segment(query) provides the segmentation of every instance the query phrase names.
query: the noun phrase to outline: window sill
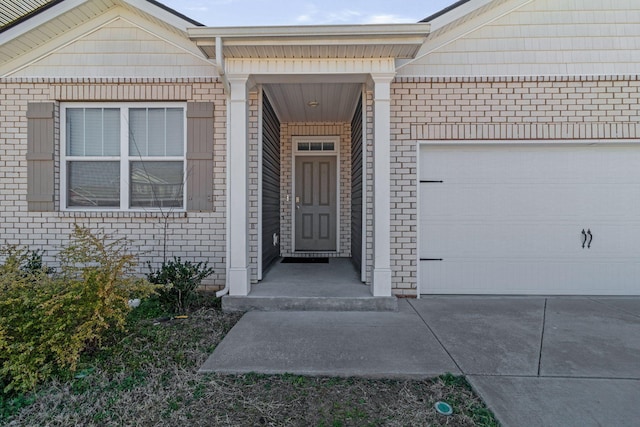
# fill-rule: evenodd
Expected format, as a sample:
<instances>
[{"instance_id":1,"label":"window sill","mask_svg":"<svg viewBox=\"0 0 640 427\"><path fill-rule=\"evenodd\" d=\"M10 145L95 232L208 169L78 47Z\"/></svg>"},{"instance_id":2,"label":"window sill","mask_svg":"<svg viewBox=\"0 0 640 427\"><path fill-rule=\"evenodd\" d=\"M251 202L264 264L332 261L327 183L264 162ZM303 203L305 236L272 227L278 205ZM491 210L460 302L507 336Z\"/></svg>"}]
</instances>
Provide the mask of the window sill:
<instances>
[{"instance_id":1,"label":"window sill","mask_svg":"<svg viewBox=\"0 0 640 427\"><path fill-rule=\"evenodd\" d=\"M188 213L184 211L176 212L145 211L84 211L66 210L59 212L62 217L79 218L166 218L173 219L186 218Z\"/></svg>"}]
</instances>

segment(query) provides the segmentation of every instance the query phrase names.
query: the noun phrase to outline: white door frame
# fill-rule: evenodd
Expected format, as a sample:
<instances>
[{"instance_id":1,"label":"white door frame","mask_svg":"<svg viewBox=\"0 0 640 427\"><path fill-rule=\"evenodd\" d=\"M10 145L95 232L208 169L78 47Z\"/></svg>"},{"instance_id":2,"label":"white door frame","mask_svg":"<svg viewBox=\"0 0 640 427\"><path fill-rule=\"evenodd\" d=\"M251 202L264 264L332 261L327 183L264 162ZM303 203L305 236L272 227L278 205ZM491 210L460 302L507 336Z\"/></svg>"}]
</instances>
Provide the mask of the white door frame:
<instances>
[{"instance_id":1,"label":"white door frame","mask_svg":"<svg viewBox=\"0 0 640 427\"><path fill-rule=\"evenodd\" d=\"M340 179L341 166L340 161L340 136L333 136L296 136L292 137L292 159L291 202L291 241L292 253L296 252L295 242L296 220L295 209L296 169L296 157L311 156L324 156L336 158L336 248L335 252L339 254L341 249L340 242L341 213L340 190L341 190ZM327 142L334 143L334 151L299 151L297 145L302 142ZM334 252L332 251L316 251L319 252Z\"/></svg>"}]
</instances>

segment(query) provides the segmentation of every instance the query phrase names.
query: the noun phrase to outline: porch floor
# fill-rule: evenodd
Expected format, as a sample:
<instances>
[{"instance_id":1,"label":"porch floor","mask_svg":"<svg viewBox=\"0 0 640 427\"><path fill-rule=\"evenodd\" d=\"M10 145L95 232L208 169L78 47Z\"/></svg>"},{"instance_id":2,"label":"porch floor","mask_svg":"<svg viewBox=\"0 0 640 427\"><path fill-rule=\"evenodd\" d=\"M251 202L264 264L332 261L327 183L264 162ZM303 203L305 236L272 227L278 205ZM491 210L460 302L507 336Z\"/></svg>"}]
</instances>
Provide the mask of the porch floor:
<instances>
[{"instance_id":1,"label":"porch floor","mask_svg":"<svg viewBox=\"0 0 640 427\"><path fill-rule=\"evenodd\" d=\"M362 283L350 260L345 258L329 258L329 263L322 264L302 263L282 263L278 260L265 275L261 282L252 286L251 293L247 297L226 296L221 300L224 311L249 311L253 310L274 311L286 310L307 311L397 311L397 301L396 297L372 297L369 286Z\"/></svg>"}]
</instances>

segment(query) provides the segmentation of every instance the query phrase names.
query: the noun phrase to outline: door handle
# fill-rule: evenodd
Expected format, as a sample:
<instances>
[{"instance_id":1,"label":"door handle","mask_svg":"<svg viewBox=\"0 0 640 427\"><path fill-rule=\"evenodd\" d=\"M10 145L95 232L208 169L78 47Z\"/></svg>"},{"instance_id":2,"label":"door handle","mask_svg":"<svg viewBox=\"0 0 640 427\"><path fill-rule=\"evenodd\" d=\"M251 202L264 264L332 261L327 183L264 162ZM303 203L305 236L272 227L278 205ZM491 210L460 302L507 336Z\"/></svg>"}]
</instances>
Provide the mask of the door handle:
<instances>
[{"instance_id":1,"label":"door handle","mask_svg":"<svg viewBox=\"0 0 640 427\"><path fill-rule=\"evenodd\" d=\"M587 245L587 249L588 248L590 249L593 238L593 236L589 228L587 231L587 233L589 237L589 241Z\"/></svg>"},{"instance_id":2,"label":"door handle","mask_svg":"<svg viewBox=\"0 0 640 427\"><path fill-rule=\"evenodd\" d=\"M583 229L581 233L583 237L582 247L584 250L586 243L587 239L587 235L584 229Z\"/></svg>"}]
</instances>

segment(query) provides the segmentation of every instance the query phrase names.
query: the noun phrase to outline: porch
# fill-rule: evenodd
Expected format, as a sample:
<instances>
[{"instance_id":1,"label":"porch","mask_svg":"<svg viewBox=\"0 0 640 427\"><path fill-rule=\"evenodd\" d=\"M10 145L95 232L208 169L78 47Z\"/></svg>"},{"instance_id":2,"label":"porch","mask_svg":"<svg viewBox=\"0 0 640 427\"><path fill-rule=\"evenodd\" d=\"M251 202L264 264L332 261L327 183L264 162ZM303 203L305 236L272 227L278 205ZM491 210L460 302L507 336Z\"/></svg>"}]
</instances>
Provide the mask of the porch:
<instances>
[{"instance_id":1,"label":"porch","mask_svg":"<svg viewBox=\"0 0 640 427\"><path fill-rule=\"evenodd\" d=\"M206 56L215 62L227 95L227 275L225 309L231 310L234 302L247 309L260 299L263 309L274 301L273 308L328 309L334 305L366 310L382 307L395 310L391 261L391 83L395 77L396 61L414 58L428 34L429 24L375 25L358 28L335 26L299 28L277 27L253 28L193 28L188 33ZM317 274L310 270L301 274L303 280L281 279L276 286L277 271L294 278L301 266L278 266L266 276L266 268L281 256L306 256L327 255L334 258L350 257L359 271L350 267L347 276L355 288L341 284L340 268L330 267ZM309 277L323 277L314 285L308 282Z\"/></svg>"},{"instance_id":2,"label":"porch","mask_svg":"<svg viewBox=\"0 0 640 427\"><path fill-rule=\"evenodd\" d=\"M397 311L398 303L396 297L373 297L368 286L360 281L360 277L349 258L328 258L328 263L284 263L279 259L265 275L261 282L253 286L248 296L226 296L221 299L224 311L249 311L253 310L272 311Z\"/></svg>"}]
</instances>

